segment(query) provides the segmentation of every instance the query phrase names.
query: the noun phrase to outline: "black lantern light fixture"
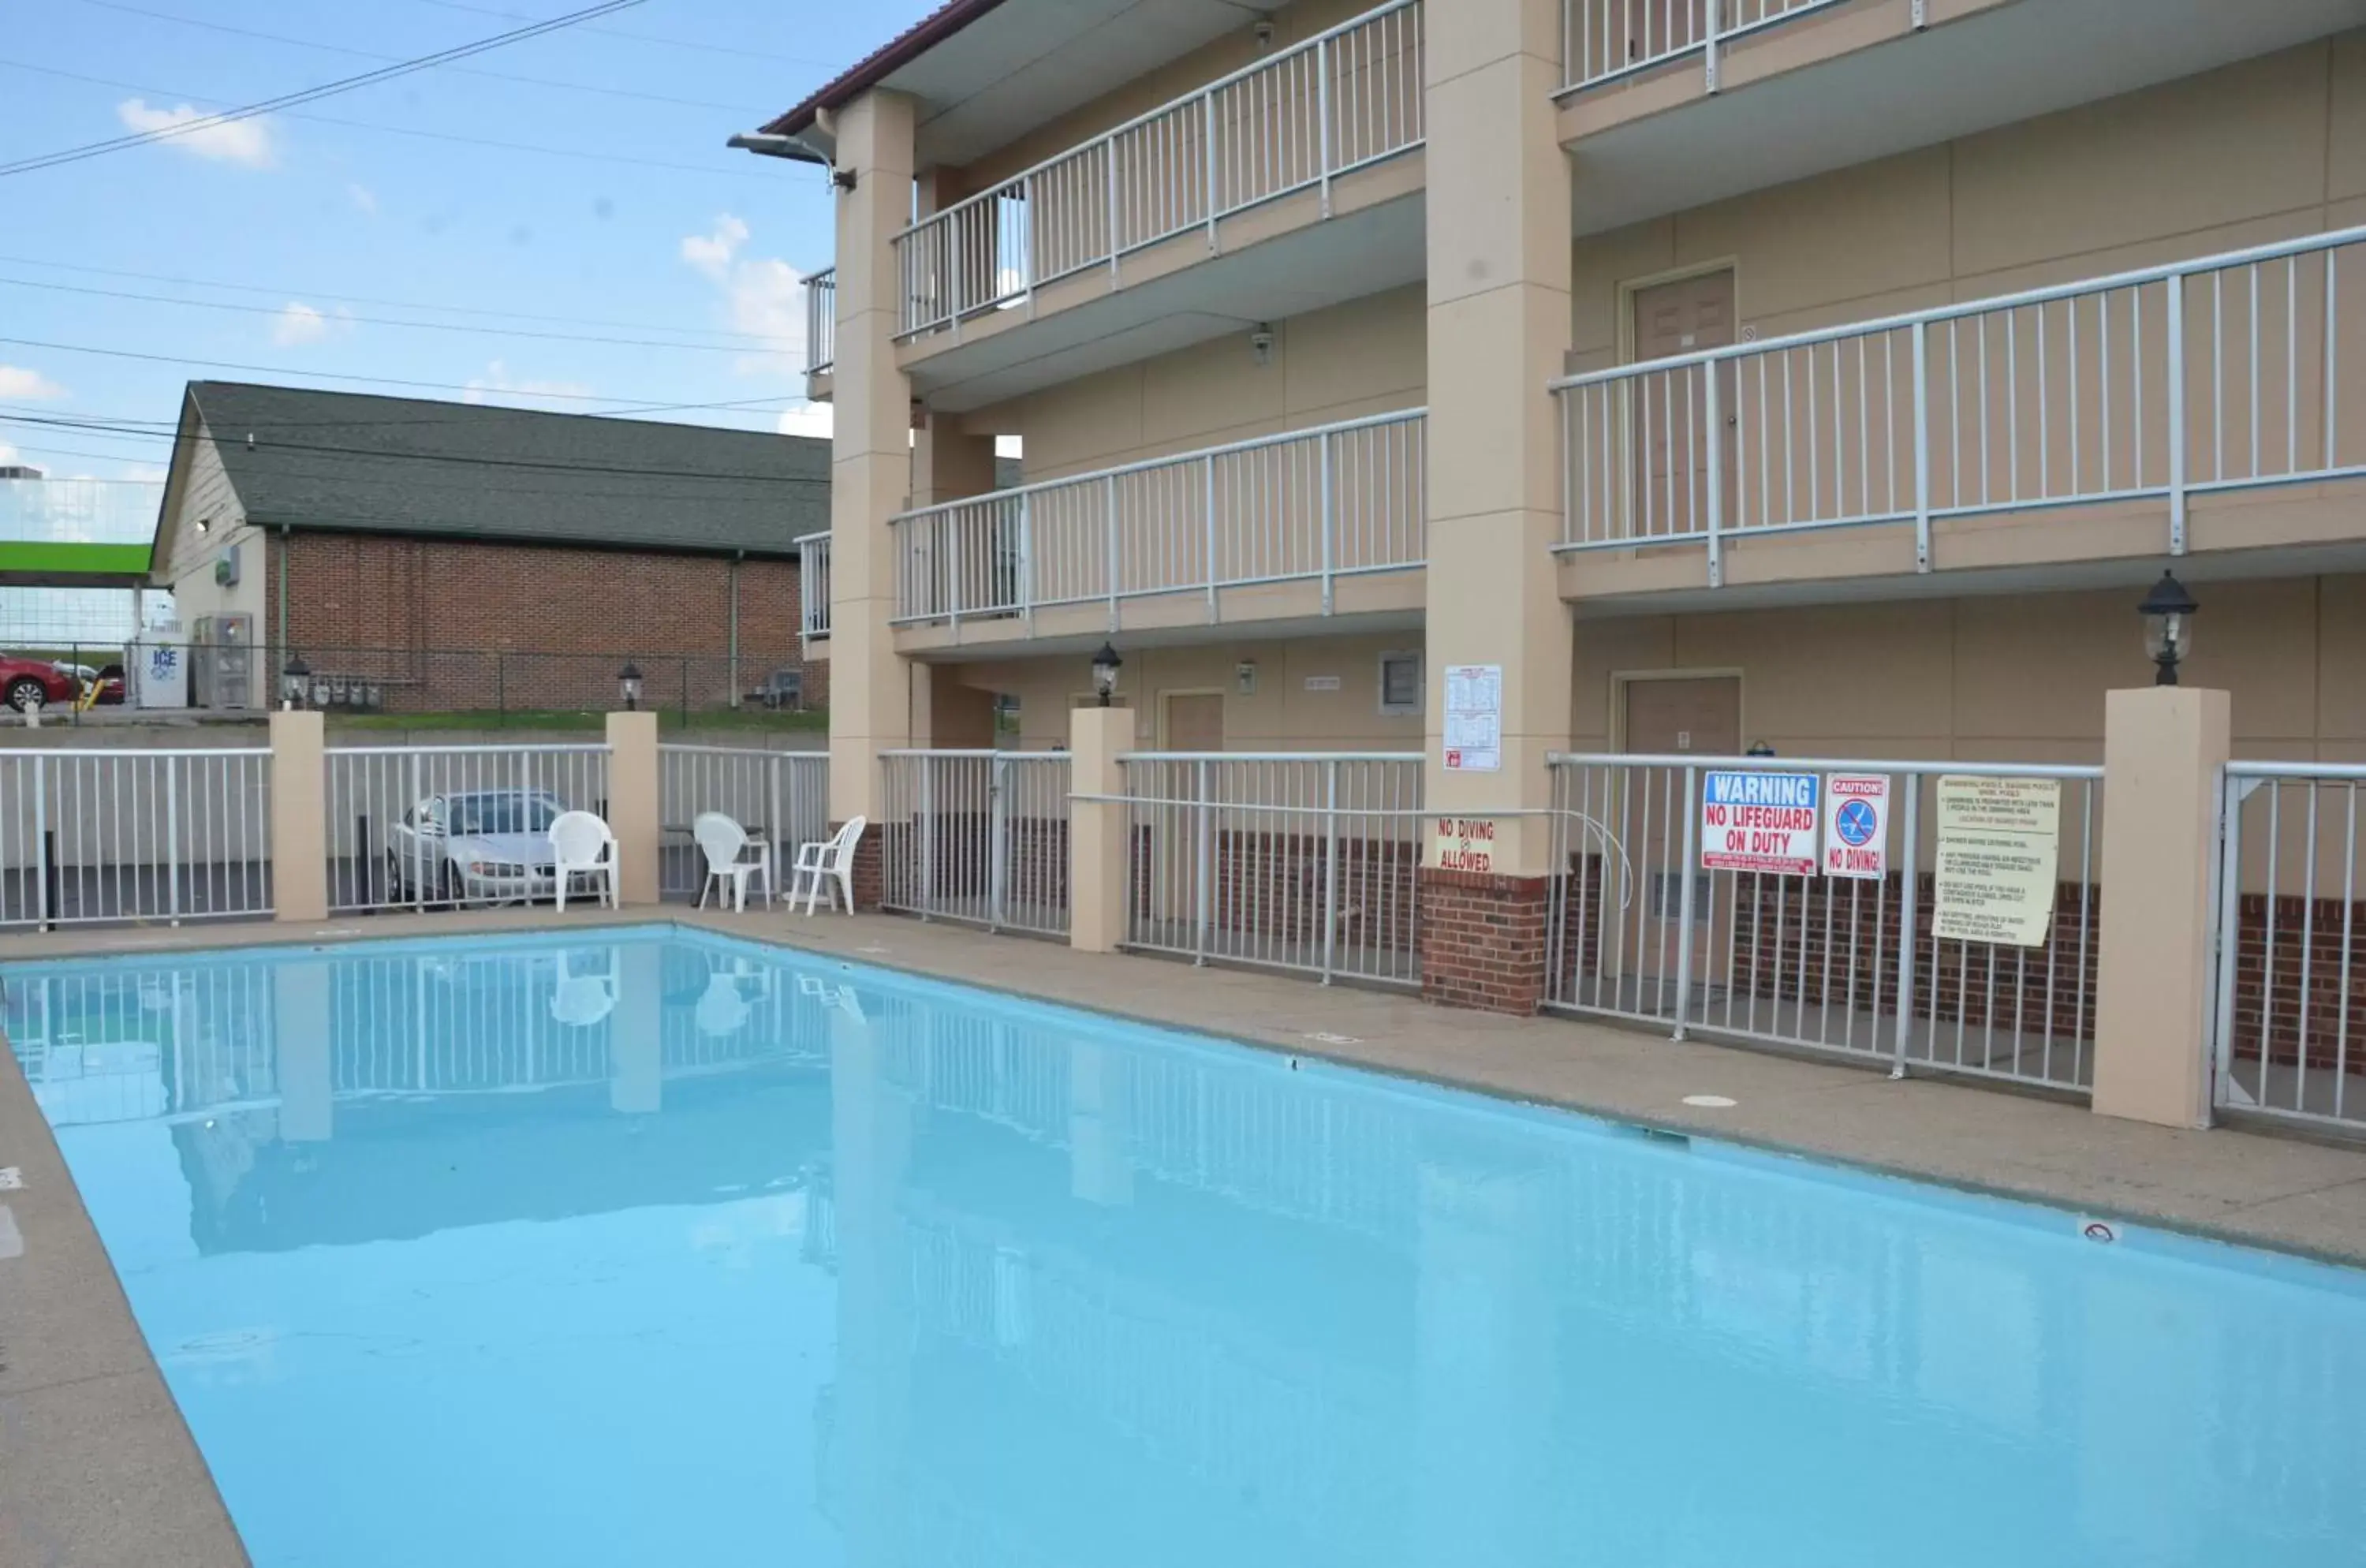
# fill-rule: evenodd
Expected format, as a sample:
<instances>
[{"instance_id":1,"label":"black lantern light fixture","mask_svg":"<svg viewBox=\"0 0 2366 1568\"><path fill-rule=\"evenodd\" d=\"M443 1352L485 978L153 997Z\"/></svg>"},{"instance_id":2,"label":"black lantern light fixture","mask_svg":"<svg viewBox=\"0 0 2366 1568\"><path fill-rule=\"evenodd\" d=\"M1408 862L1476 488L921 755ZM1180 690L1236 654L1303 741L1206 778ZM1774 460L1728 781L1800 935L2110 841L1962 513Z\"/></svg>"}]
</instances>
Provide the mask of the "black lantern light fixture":
<instances>
[{"instance_id":1,"label":"black lantern light fixture","mask_svg":"<svg viewBox=\"0 0 2366 1568\"><path fill-rule=\"evenodd\" d=\"M618 673L621 696L626 712L637 711L642 690L642 673L635 663L628 661Z\"/></svg>"},{"instance_id":2,"label":"black lantern light fixture","mask_svg":"<svg viewBox=\"0 0 2366 1568\"><path fill-rule=\"evenodd\" d=\"M281 682L282 708L291 711L304 707L309 698L311 671L299 653L291 652L282 671Z\"/></svg>"},{"instance_id":3,"label":"black lantern light fixture","mask_svg":"<svg viewBox=\"0 0 2366 1568\"><path fill-rule=\"evenodd\" d=\"M2146 650L2156 666L2156 686L2175 686L2179 684L2178 666L2191 652L2193 619L2200 606L2188 590L2167 570L2137 606L2144 621Z\"/></svg>"},{"instance_id":4,"label":"black lantern light fixture","mask_svg":"<svg viewBox=\"0 0 2366 1568\"><path fill-rule=\"evenodd\" d=\"M1091 671L1098 705L1105 708L1110 705L1122 660L1111 643L1105 641L1102 647L1093 657Z\"/></svg>"}]
</instances>

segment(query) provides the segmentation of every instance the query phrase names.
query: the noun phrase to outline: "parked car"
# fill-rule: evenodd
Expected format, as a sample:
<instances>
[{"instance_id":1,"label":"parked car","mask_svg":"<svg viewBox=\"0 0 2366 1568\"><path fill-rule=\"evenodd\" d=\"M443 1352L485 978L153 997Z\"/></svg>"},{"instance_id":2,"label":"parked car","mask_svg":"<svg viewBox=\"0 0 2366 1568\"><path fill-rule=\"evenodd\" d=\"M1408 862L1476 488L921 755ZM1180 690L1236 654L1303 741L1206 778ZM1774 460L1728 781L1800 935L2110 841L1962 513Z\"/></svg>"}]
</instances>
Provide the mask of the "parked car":
<instances>
[{"instance_id":1,"label":"parked car","mask_svg":"<svg viewBox=\"0 0 2366 1568\"><path fill-rule=\"evenodd\" d=\"M803 706L803 671L794 669L776 670L758 687L749 694L749 700L769 709L795 709Z\"/></svg>"},{"instance_id":2,"label":"parked car","mask_svg":"<svg viewBox=\"0 0 2366 1568\"><path fill-rule=\"evenodd\" d=\"M96 687L96 703L99 705L120 705L126 700L122 666L114 663L101 668L62 662L53 667L74 682L77 694Z\"/></svg>"},{"instance_id":3,"label":"parked car","mask_svg":"<svg viewBox=\"0 0 2366 1568\"><path fill-rule=\"evenodd\" d=\"M387 829L386 857L389 892L392 897L451 903L529 901L553 896L556 885L555 860L547 830L566 807L549 792L504 789L434 795L420 800Z\"/></svg>"},{"instance_id":4,"label":"parked car","mask_svg":"<svg viewBox=\"0 0 2366 1568\"><path fill-rule=\"evenodd\" d=\"M0 700L20 714L38 706L71 706L78 693L77 682L55 665L45 661L0 655Z\"/></svg>"}]
</instances>

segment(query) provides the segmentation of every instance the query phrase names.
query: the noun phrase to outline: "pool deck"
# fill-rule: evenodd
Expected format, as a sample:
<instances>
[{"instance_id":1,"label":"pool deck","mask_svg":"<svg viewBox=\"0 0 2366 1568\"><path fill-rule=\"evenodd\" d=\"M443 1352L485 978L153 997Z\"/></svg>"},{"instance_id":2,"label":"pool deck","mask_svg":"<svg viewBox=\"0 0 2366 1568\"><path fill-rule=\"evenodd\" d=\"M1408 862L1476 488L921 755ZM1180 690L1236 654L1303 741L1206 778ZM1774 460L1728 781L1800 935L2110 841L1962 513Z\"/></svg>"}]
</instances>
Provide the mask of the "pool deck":
<instances>
[{"instance_id":1,"label":"pool deck","mask_svg":"<svg viewBox=\"0 0 2366 1568\"><path fill-rule=\"evenodd\" d=\"M1893 1080L1861 1068L1555 1018L1520 1020L1436 1010L1410 996L1145 958L1083 954L1058 944L888 916L798 918L774 910L737 915L670 907L617 911L490 910L272 924L83 931L0 938L0 962L355 940L672 922L1339 1062L1633 1122L1829 1158L1876 1170L2358 1266L2366 1266L2366 1150L2230 1129L2187 1132L2108 1119L2057 1100L1936 1079ZM0 1190L0 1562L56 1565L167 1563L192 1568L247 1562L12 1055L0 1051L0 1168L17 1168L22 1190ZM1685 1106L1690 1094L1730 1097L1728 1110Z\"/></svg>"}]
</instances>

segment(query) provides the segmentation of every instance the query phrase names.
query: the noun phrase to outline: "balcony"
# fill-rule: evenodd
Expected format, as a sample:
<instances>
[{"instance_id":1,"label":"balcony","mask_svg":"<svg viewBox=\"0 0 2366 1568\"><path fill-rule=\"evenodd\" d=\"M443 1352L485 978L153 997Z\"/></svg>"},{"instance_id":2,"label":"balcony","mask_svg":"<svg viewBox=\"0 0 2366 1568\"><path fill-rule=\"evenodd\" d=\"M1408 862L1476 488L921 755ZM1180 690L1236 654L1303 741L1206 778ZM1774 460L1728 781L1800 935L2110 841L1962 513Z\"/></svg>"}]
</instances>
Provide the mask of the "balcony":
<instances>
[{"instance_id":1,"label":"balcony","mask_svg":"<svg viewBox=\"0 0 2366 1568\"><path fill-rule=\"evenodd\" d=\"M1562 587L1566 597L1677 596L1820 581L1956 575L1953 587L2082 565L2103 580L2166 554L2251 552L2254 566L2276 570L2280 552L2366 544L2354 481L2366 474L2365 227L1944 308L1566 378L1552 384L1560 400L1564 467Z\"/></svg>"},{"instance_id":2,"label":"balcony","mask_svg":"<svg viewBox=\"0 0 2366 1568\"><path fill-rule=\"evenodd\" d=\"M984 642L1098 637L1118 631L1161 630L1184 638L1191 628L1251 621L1318 623L1342 616L1404 615L1420 608L1425 509L1424 411L1413 409L1052 480L907 513L894 519L898 637L907 650Z\"/></svg>"},{"instance_id":3,"label":"balcony","mask_svg":"<svg viewBox=\"0 0 2366 1568\"><path fill-rule=\"evenodd\" d=\"M958 407L1015 394L1049 353L1087 355L1100 368L1118 333L1141 332L1151 354L1234 328L1245 314L1278 317L1417 279L1422 257L1419 213L1378 214L1418 187L1418 169L1400 165L1423 141L1423 0L1395 0L1153 110L918 221L894 239L903 365L925 392L996 371L1001 378ZM1171 287L1177 272L1336 222L1343 231L1194 291ZM978 353L981 341L1053 314L1079 317L1058 341ZM1034 372L1048 380L1083 373L1078 362ZM1129 296L1126 305L1096 312L1079 308ZM1221 288L1225 310L1211 314L1207 290Z\"/></svg>"},{"instance_id":4,"label":"balcony","mask_svg":"<svg viewBox=\"0 0 2366 1568\"><path fill-rule=\"evenodd\" d=\"M835 333L835 268L830 266L810 275L804 279L806 336L806 372L809 378L828 375L833 369Z\"/></svg>"},{"instance_id":5,"label":"balcony","mask_svg":"<svg viewBox=\"0 0 2366 1568\"><path fill-rule=\"evenodd\" d=\"M831 535L825 531L803 536L795 541L799 551L800 577L801 635L810 652L810 644L828 639L830 634L830 597Z\"/></svg>"}]
</instances>

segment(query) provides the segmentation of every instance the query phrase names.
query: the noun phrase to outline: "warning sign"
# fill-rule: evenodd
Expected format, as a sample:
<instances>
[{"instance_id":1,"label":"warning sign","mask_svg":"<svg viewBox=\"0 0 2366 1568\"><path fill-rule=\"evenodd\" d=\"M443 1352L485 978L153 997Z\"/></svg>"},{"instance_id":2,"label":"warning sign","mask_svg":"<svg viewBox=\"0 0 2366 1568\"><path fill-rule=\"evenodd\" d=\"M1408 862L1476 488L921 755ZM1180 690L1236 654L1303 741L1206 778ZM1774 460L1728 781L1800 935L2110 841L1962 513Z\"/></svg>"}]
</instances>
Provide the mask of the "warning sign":
<instances>
[{"instance_id":1,"label":"warning sign","mask_svg":"<svg viewBox=\"0 0 2366 1568\"><path fill-rule=\"evenodd\" d=\"M1819 872L1817 836L1820 826L1820 775L1805 773L1718 771L1704 774L1699 830L1701 869L1813 876Z\"/></svg>"},{"instance_id":2,"label":"warning sign","mask_svg":"<svg viewBox=\"0 0 2366 1568\"><path fill-rule=\"evenodd\" d=\"M1829 774L1824 779L1825 796L1822 843L1823 871L1828 876L1877 880L1887 875L1887 857L1889 779L1886 774Z\"/></svg>"},{"instance_id":3,"label":"warning sign","mask_svg":"<svg viewBox=\"0 0 2366 1568\"><path fill-rule=\"evenodd\" d=\"M1432 849L1434 867L1443 870L1492 874L1495 867L1497 825L1494 819L1444 817L1436 818Z\"/></svg>"},{"instance_id":4,"label":"warning sign","mask_svg":"<svg viewBox=\"0 0 2366 1568\"><path fill-rule=\"evenodd\" d=\"M1445 674L1445 716L1443 733L1443 764L1448 771L1496 772L1502 768L1503 666L1494 664L1448 665Z\"/></svg>"},{"instance_id":5,"label":"warning sign","mask_svg":"<svg viewBox=\"0 0 2366 1568\"><path fill-rule=\"evenodd\" d=\"M2044 945L2056 894L2060 785L2057 780L1946 775L1937 780L1938 827L1933 933L1937 938L2025 948Z\"/></svg>"}]
</instances>

